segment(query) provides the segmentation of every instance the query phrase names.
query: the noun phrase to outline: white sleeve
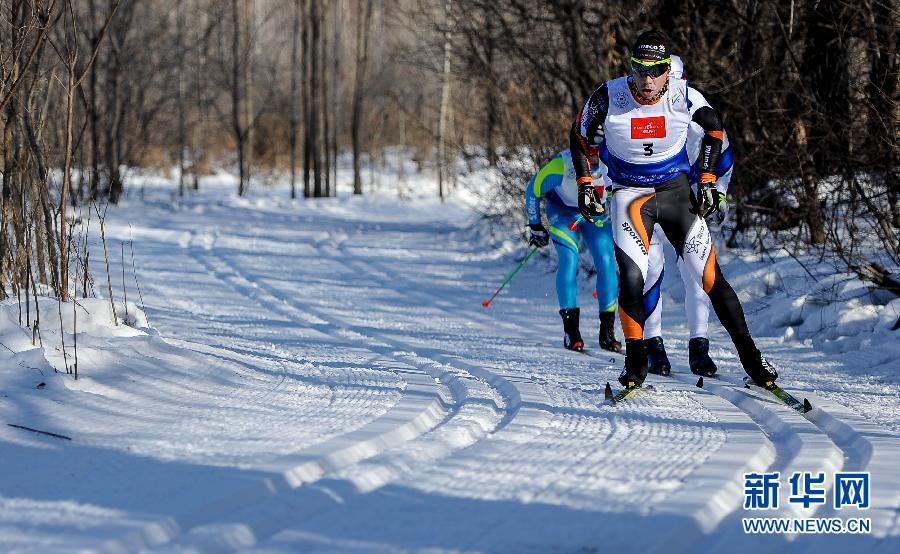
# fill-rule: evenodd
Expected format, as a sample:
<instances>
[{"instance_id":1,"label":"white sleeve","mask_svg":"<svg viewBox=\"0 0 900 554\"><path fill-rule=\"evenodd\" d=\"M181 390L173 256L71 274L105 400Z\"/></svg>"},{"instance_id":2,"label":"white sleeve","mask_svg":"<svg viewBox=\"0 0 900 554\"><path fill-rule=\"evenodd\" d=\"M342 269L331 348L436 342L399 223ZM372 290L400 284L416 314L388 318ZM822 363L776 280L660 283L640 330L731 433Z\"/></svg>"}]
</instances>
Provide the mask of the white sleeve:
<instances>
[{"instance_id":1,"label":"white sleeve","mask_svg":"<svg viewBox=\"0 0 900 554\"><path fill-rule=\"evenodd\" d=\"M719 176L715 184L717 190L721 193L727 196L727 193L734 167L732 165L723 175Z\"/></svg>"},{"instance_id":2,"label":"white sleeve","mask_svg":"<svg viewBox=\"0 0 900 554\"><path fill-rule=\"evenodd\" d=\"M687 85L687 101L689 112L692 117L696 111L703 107L710 107L710 105L703 95L695 89Z\"/></svg>"}]
</instances>

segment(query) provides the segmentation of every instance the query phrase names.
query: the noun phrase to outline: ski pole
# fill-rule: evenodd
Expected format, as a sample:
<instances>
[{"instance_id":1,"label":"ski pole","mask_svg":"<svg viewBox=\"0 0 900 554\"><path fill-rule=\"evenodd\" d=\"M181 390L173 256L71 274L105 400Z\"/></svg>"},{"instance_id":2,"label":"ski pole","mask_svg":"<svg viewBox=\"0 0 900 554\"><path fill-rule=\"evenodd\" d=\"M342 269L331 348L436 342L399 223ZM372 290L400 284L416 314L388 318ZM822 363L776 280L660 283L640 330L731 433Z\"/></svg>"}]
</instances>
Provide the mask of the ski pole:
<instances>
[{"instance_id":1,"label":"ski pole","mask_svg":"<svg viewBox=\"0 0 900 554\"><path fill-rule=\"evenodd\" d=\"M578 228L585 220L584 216L579 213L575 220L568 224L568 228L572 231L577 231ZM594 222L595 227L603 227L602 219L598 218Z\"/></svg>"},{"instance_id":2,"label":"ski pole","mask_svg":"<svg viewBox=\"0 0 900 554\"><path fill-rule=\"evenodd\" d=\"M528 252L521 262L517 266L509 275L489 299L483 301L481 305L485 308L488 308L493 300L515 276L524 266L533 254L536 253L539 248L538 246L533 246Z\"/></svg>"}]
</instances>

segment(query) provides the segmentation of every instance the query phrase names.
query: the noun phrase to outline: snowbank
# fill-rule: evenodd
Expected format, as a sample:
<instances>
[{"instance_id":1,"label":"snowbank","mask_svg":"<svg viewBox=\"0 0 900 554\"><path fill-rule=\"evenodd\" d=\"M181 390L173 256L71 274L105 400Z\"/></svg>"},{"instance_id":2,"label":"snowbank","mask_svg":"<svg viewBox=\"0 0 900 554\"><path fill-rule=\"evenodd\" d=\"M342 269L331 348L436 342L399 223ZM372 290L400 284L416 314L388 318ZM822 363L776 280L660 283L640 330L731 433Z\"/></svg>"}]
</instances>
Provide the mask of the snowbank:
<instances>
[{"instance_id":1,"label":"snowbank","mask_svg":"<svg viewBox=\"0 0 900 554\"><path fill-rule=\"evenodd\" d=\"M42 382L44 386L58 375L73 372L75 367L77 339L88 336L94 339L105 340L113 347L117 338L140 336L152 332L144 312L130 301L126 307L120 303L116 308L118 325L114 323L111 305L107 299L90 298L61 303L52 298L38 297L39 310L35 310L34 297L27 302L12 298L0 302L0 382L4 395L12 394L16 390L37 388ZM39 322L38 331L32 332L35 321ZM81 361L85 359L82 352Z\"/></svg>"}]
</instances>

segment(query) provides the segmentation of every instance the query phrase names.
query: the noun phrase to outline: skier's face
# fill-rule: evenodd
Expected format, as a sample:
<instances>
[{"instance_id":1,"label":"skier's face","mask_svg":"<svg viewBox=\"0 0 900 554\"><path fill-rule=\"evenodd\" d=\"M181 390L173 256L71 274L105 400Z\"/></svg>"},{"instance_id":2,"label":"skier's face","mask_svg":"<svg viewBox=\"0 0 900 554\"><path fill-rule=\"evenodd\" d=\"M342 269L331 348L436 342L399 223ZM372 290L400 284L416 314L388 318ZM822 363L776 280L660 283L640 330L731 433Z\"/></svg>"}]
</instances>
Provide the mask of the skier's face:
<instances>
[{"instance_id":1,"label":"skier's face","mask_svg":"<svg viewBox=\"0 0 900 554\"><path fill-rule=\"evenodd\" d=\"M662 91L669 77L669 69L655 77L651 74L634 72L634 80L639 94L646 100L652 100Z\"/></svg>"}]
</instances>

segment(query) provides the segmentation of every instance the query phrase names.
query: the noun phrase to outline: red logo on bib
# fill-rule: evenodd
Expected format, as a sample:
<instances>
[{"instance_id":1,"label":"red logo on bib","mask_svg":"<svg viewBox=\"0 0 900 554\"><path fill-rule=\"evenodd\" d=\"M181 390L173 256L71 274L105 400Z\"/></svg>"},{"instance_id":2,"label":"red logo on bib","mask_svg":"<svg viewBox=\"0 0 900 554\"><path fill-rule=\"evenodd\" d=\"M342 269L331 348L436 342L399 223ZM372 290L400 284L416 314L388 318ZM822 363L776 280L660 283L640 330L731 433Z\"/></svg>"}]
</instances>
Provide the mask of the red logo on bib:
<instances>
[{"instance_id":1,"label":"red logo on bib","mask_svg":"<svg viewBox=\"0 0 900 554\"><path fill-rule=\"evenodd\" d=\"M637 118L631 118L631 139L665 138L666 135L665 116L655 116L657 117Z\"/></svg>"}]
</instances>

